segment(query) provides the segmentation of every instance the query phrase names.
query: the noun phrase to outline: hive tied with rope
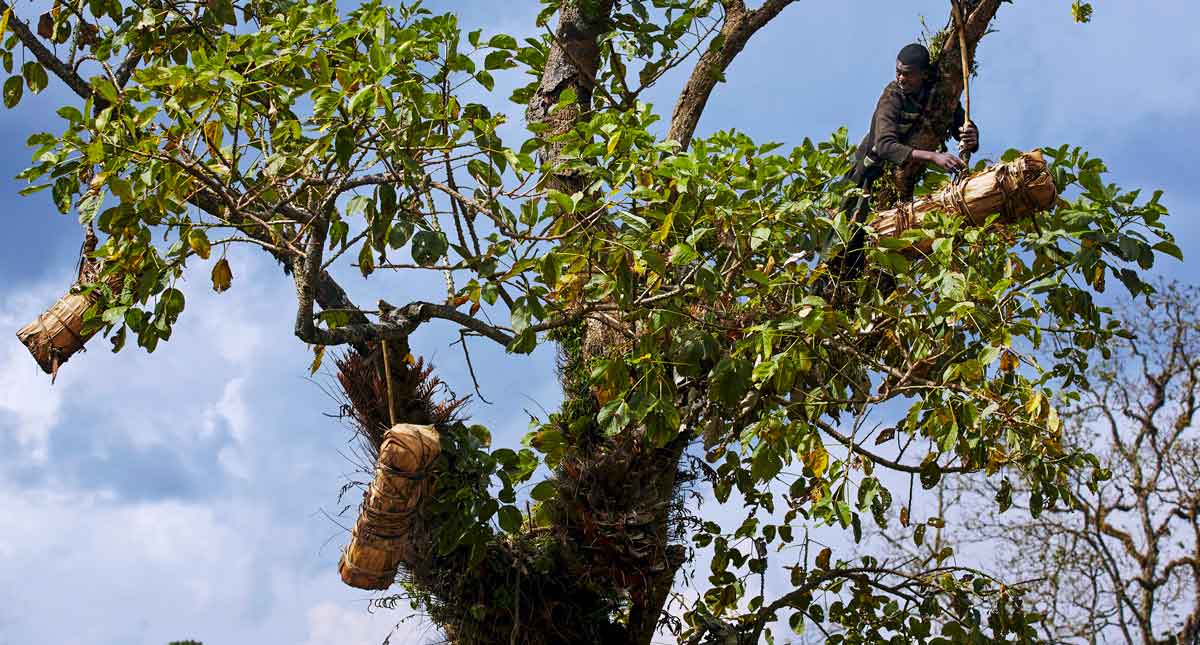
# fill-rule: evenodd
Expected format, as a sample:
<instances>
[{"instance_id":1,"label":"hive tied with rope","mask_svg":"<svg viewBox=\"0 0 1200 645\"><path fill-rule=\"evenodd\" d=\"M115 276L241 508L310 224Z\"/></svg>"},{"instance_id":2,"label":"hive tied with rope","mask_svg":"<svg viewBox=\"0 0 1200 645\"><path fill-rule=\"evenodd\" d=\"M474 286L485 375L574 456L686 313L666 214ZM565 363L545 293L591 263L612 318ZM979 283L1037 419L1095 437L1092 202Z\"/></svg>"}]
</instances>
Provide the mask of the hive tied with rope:
<instances>
[{"instance_id":1,"label":"hive tied with rope","mask_svg":"<svg viewBox=\"0 0 1200 645\"><path fill-rule=\"evenodd\" d=\"M83 331L83 315L98 297L96 290L84 292L83 287L101 280L102 264L91 257L97 245L97 238L89 226L81 252L81 257L76 279L69 291L33 321L18 330L17 337L26 346L40 367L54 379L60 366L82 349L96 330ZM122 284L121 275L111 275L102 279L109 288L115 290Z\"/></svg>"},{"instance_id":2,"label":"hive tied with rope","mask_svg":"<svg viewBox=\"0 0 1200 645\"><path fill-rule=\"evenodd\" d=\"M999 164L969 176L961 177L937 192L889 210L877 213L868 221L876 239L898 237L907 230L920 225L931 212L938 212L955 215L976 226L982 226L988 217L998 214L997 223L1009 223L1030 217L1053 206L1058 196L1055 184L1040 149L1020 155L1011 162ZM932 244L931 240L926 239L905 250L911 253L918 251L928 252Z\"/></svg>"},{"instance_id":3,"label":"hive tied with rope","mask_svg":"<svg viewBox=\"0 0 1200 645\"><path fill-rule=\"evenodd\" d=\"M417 526L421 519L418 512L422 498L429 493L431 481L428 477L429 468L440 453L440 437L435 427L409 424L397 424L387 431L379 453L372 482L365 493L350 541L339 561L339 574L345 584L362 589L386 589L393 583L400 564L416 557L413 536L420 533Z\"/></svg>"},{"instance_id":4,"label":"hive tied with rope","mask_svg":"<svg viewBox=\"0 0 1200 645\"><path fill-rule=\"evenodd\" d=\"M391 389L391 377L386 342L383 349L391 427L385 434L379 449L372 481L365 493L350 541L339 561L339 574L345 584L362 589L387 589L394 581L399 565L416 557L419 546L414 539L419 533L421 499L431 491L430 468L441 452L440 436L434 425L396 424Z\"/></svg>"}]
</instances>

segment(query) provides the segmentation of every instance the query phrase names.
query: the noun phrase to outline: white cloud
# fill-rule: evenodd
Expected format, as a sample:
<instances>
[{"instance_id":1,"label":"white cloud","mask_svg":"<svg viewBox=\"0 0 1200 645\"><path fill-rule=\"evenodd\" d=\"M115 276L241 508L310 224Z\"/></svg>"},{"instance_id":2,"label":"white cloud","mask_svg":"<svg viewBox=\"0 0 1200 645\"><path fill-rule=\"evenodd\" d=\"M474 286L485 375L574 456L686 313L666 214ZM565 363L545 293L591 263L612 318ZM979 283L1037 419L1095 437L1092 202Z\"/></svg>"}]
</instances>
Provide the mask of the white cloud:
<instances>
[{"instance_id":1,"label":"white cloud","mask_svg":"<svg viewBox=\"0 0 1200 645\"><path fill-rule=\"evenodd\" d=\"M26 348L12 337L0 351L0 433L8 432L13 434L17 444L33 462L45 462L47 455L47 440L52 427L59 421L61 402L61 391L53 388ZM61 295L49 283L30 286L27 290L8 294L0 308L0 329L15 330L34 320Z\"/></svg>"},{"instance_id":2,"label":"white cloud","mask_svg":"<svg viewBox=\"0 0 1200 645\"><path fill-rule=\"evenodd\" d=\"M205 431L209 434L213 433L217 424L222 421L229 430L234 442L223 446L218 455L218 459L230 474L246 480L250 477L252 465L244 449L244 444L252 427L249 410L243 398L245 377L236 377L226 383L218 402L206 411Z\"/></svg>"}]
</instances>

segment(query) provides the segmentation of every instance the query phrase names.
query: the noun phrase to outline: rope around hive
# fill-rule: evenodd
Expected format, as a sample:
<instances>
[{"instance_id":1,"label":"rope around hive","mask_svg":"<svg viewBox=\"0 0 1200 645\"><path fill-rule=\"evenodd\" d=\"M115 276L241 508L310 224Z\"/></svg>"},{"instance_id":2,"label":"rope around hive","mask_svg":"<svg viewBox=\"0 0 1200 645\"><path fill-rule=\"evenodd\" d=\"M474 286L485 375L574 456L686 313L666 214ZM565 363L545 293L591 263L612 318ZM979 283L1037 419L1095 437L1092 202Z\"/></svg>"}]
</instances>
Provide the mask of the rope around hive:
<instances>
[{"instance_id":1,"label":"rope around hive","mask_svg":"<svg viewBox=\"0 0 1200 645\"><path fill-rule=\"evenodd\" d=\"M371 482L364 494L349 546L344 549L339 567L343 581L354 587L384 589L390 585L396 574L397 567L421 551L425 537L421 502L430 492L432 478L428 472L440 452L440 446L427 443L434 439L428 433L438 433L434 427L400 424L387 431L380 447ZM365 564L362 558L367 552L361 548L376 552Z\"/></svg>"},{"instance_id":2,"label":"rope around hive","mask_svg":"<svg viewBox=\"0 0 1200 645\"><path fill-rule=\"evenodd\" d=\"M883 213L891 216L892 231L888 231L886 226L879 231L886 237L896 236L917 225L921 219L920 207L922 212L933 209L959 217L975 225L983 224L983 217L976 217L967 198L967 187L970 182L982 177L990 171L993 175L992 187L1002 195L998 210L1002 222L1013 221L1027 214L1035 212L1047 207L1036 199L1035 193L1043 180L1052 182L1043 162L1034 163L1025 155L1012 162L1001 164L989 170L969 176L960 176L939 191L921 199L902 203Z\"/></svg>"}]
</instances>

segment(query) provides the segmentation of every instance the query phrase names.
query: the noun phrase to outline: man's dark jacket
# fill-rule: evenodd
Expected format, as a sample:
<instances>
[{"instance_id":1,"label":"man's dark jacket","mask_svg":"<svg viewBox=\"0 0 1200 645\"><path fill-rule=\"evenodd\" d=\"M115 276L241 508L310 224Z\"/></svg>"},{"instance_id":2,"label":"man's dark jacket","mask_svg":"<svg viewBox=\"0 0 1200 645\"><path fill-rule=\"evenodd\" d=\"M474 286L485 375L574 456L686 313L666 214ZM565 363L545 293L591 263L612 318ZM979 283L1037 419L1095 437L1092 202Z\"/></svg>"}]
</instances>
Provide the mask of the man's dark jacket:
<instances>
[{"instance_id":1,"label":"man's dark jacket","mask_svg":"<svg viewBox=\"0 0 1200 645\"><path fill-rule=\"evenodd\" d=\"M932 85L928 82L918 93L906 94L897 82L892 81L885 87L872 117L870 129L858 147L855 156L855 167L850 179L866 190L880 174L883 161L890 161L898 165L907 162L913 149L908 143L921 115L924 102ZM955 112L951 130L945 135L959 139L959 130L965 122L965 114L960 103Z\"/></svg>"}]
</instances>

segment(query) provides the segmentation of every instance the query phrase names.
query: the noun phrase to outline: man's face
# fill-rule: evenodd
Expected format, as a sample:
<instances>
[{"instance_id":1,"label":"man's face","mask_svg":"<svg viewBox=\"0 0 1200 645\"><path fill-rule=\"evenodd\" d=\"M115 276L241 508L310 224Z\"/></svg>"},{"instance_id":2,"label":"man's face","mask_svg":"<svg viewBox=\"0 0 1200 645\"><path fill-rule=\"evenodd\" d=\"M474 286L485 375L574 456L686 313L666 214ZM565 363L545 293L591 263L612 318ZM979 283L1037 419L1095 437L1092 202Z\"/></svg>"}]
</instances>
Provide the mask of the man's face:
<instances>
[{"instance_id":1,"label":"man's face","mask_svg":"<svg viewBox=\"0 0 1200 645\"><path fill-rule=\"evenodd\" d=\"M917 65L906 65L898 61L896 62L896 80L903 91L907 94L915 93L920 89L925 80L925 70L921 67Z\"/></svg>"}]
</instances>

